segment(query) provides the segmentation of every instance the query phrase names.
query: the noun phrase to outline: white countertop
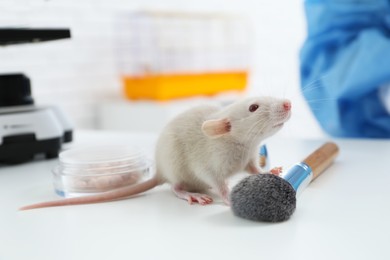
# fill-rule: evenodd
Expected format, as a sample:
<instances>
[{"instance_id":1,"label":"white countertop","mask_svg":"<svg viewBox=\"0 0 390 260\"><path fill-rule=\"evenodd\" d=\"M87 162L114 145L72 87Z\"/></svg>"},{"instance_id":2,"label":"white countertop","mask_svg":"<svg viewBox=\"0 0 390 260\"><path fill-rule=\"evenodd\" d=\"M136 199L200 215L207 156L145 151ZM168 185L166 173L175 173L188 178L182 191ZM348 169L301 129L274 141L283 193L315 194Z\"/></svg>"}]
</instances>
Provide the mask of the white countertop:
<instances>
[{"instance_id":1,"label":"white countertop","mask_svg":"<svg viewBox=\"0 0 390 260\"><path fill-rule=\"evenodd\" d=\"M50 208L19 212L18 207L28 204L60 198L53 191L51 170L58 160L40 160L16 166L0 166L0 260L21 259L25 260L92 259L225 259L281 259L285 260L298 259L390 259L390 140L336 140L340 147L340 154L335 163L306 189L298 199L296 211L290 220L276 224L253 222L233 216L228 207L218 203L206 206L190 205L174 196L166 184L136 197L124 200L99 204ZM292 140L281 139L276 136L267 142L272 165L288 167L303 158L321 145L324 141ZM70 145L100 143L131 143L141 144L152 152L156 136L86 131L77 131L75 135L75 142Z\"/></svg>"}]
</instances>

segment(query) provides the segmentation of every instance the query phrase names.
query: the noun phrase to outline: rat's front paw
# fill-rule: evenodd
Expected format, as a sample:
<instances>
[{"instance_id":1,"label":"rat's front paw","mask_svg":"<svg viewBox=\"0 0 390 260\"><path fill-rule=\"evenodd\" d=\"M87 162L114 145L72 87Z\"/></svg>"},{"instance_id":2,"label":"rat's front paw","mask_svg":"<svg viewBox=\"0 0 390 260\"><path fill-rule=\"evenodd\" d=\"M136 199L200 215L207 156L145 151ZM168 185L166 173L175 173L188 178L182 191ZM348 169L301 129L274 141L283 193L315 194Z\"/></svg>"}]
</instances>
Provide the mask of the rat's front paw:
<instances>
[{"instance_id":1,"label":"rat's front paw","mask_svg":"<svg viewBox=\"0 0 390 260\"><path fill-rule=\"evenodd\" d=\"M270 170L270 173L277 176L280 176L281 172L282 174L283 168L281 167L274 167L274 168Z\"/></svg>"}]
</instances>

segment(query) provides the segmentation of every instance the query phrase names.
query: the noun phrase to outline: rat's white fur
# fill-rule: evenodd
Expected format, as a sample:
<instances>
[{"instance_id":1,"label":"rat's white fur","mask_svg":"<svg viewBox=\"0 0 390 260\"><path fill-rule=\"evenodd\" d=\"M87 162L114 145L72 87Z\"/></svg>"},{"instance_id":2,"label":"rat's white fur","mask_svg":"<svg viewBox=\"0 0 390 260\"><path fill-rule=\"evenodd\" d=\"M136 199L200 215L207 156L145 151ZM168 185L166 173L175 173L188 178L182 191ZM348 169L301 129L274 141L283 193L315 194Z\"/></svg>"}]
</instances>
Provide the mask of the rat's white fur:
<instances>
[{"instance_id":1,"label":"rat's white fur","mask_svg":"<svg viewBox=\"0 0 390 260\"><path fill-rule=\"evenodd\" d=\"M202 106L191 109L183 113L170 122L162 132L157 144L156 155L157 176L161 182L166 182L176 185L180 185L182 189L189 191L203 192L212 187L216 188L225 201L226 179L236 173L245 170L255 173L261 172L258 163L258 151L261 141L277 132L282 127L277 125L288 120L290 116L290 111L284 109L283 104L288 101L271 97L257 97L242 100L222 109L211 106ZM202 131L201 125L205 126L208 121L218 121L222 124L230 123L229 127L220 127L226 129L225 133L216 137L207 135L207 131ZM256 103L259 107L255 112L249 112L249 106Z\"/></svg>"},{"instance_id":2,"label":"rat's white fur","mask_svg":"<svg viewBox=\"0 0 390 260\"><path fill-rule=\"evenodd\" d=\"M197 202L201 204L208 204L213 200L206 195L192 192L204 192L211 187L216 189L225 202L228 203L228 191L226 183L226 179L232 175L244 170L255 174L261 171L258 164L258 150L261 142L266 138L275 134L290 117L290 101L271 97L254 97L241 100L224 108L209 106L202 106L185 111L170 122L161 133L156 148L156 176L149 180L142 183L96 195L83 197L79 197L40 203L24 207L21 209L30 209L44 207L80 204L93 203L118 199L134 195L145 191L165 182L170 183L177 196L190 202ZM249 108L253 103L259 106L256 111L250 113Z\"/></svg>"}]
</instances>

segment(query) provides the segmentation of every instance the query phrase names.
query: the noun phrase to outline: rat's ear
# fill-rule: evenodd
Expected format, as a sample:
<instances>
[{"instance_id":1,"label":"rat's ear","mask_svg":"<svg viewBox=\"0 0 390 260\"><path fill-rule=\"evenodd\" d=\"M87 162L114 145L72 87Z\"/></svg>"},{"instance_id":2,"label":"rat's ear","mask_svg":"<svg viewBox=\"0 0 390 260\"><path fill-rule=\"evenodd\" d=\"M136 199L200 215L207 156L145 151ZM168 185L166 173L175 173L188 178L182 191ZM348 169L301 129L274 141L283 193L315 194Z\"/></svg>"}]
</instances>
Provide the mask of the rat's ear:
<instances>
[{"instance_id":1,"label":"rat's ear","mask_svg":"<svg viewBox=\"0 0 390 260\"><path fill-rule=\"evenodd\" d=\"M229 120L225 118L225 119L208 120L203 123L202 126L202 130L205 135L211 138L217 138L230 132L231 128L231 125Z\"/></svg>"}]
</instances>

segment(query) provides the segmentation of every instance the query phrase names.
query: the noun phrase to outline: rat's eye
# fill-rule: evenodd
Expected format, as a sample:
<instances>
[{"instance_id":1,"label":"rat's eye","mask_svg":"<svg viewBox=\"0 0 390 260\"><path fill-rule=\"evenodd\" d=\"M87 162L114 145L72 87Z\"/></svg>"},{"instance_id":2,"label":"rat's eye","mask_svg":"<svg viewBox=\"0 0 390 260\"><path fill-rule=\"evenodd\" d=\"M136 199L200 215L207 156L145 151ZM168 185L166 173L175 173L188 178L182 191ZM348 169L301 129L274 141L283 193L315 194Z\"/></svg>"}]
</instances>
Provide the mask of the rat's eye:
<instances>
[{"instance_id":1,"label":"rat's eye","mask_svg":"<svg viewBox=\"0 0 390 260\"><path fill-rule=\"evenodd\" d=\"M253 112L257 110L259 106L260 105L255 104L251 104L253 105L250 105L249 110L251 112Z\"/></svg>"}]
</instances>

